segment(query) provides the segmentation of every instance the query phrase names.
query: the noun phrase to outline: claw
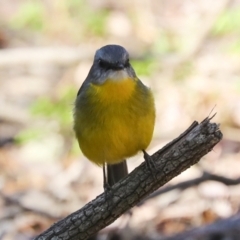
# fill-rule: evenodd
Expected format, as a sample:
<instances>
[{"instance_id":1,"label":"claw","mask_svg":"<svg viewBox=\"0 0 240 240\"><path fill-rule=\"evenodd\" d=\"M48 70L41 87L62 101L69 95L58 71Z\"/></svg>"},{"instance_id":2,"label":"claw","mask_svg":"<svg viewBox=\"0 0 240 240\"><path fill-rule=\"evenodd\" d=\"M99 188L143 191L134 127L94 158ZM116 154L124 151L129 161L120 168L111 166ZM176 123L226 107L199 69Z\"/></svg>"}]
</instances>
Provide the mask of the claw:
<instances>
[{"instance_id":1,"label":"claw","mask_svg":"<svg viewBox=\"0 0 240 240\"><path fill-rule=\"evenodd\" d=\"M157 179L156 175L157 169L157 168L154 161L152 159L150 155L144 150L142 150L143 152L144 158L148 167L149 170L152 174L155 179L156 181Z\"/></svg>"}]
</instances>

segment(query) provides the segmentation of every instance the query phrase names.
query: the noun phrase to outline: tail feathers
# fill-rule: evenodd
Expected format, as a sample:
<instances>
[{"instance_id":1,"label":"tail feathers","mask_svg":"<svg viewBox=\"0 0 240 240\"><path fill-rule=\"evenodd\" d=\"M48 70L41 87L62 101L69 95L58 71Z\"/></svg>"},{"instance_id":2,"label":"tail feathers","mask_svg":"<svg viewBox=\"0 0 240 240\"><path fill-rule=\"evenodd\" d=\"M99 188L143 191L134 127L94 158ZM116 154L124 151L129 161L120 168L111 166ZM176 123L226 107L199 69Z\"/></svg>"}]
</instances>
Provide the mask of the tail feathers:
<instances>
[{"instance_id":1,"label":"tail feathers","mask_svg":"<svg viewBox=\"0 0 240 240\"><path fill-rule=\"evenodd\" d=\"M107 179L109 186L112 186L123 178L128 175L128 170L126 160L125 160L121 162L116 164L111 165L107 164Z\"/></svg>"}]
</instances>

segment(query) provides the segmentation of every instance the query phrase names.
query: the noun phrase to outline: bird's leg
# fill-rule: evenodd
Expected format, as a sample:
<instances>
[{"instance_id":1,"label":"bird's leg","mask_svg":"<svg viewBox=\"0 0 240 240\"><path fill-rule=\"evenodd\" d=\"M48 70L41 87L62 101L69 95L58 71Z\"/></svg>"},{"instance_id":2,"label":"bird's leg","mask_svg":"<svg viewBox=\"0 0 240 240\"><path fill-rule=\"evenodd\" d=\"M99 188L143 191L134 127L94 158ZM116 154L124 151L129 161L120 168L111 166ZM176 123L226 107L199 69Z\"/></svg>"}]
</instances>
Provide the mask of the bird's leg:
<instances>
[{"instance_id":1,"label":"bird's leg","mask_svg":"<svg viewBox=\"0 0 240 240\"><path fill-rule=\"evenodd\" d=\"M157 167L156 166L150 155L144 150L142 150L144 157L145 160L148 168L149 170L152 174L155 179L157 179L156 176Z\"/></svg>"},{"instance_id":2,"label":"bird's leg","mask_svg":"<svg viewBox=\"0 0 240 240\"><path fill-rule=\"evenodd\" d=\"M107 179L106 168L106 164L104 161L103 166L103 183L104 191L106 191L110 190L111 187L110 186Z\"/></svg>"}]
</instances>

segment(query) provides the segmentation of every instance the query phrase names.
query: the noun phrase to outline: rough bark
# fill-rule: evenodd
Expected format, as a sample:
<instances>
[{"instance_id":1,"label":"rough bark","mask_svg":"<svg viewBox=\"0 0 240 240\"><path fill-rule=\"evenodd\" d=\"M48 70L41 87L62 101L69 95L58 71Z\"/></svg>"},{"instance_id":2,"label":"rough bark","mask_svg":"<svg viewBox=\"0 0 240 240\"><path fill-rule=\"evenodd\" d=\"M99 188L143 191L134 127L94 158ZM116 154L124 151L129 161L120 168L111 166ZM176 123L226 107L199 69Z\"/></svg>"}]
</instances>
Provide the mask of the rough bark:
<instances>
[{"instance_id":1,"label":"rough bark","mask_svg":"<svg viewBox=\"0 0 240 240\"><path fill-rule=\"evenodd\" d=\"M55 224L34 239L37 240L47 240L51 239L72 240L81 240L86 239L103 228L109 225L121 215L140 202L151 193L188 168L196 163L206 154L221 140L222 136L219 126L215 123L210 123L211 118L207 118L199 124L195 122L182 134L176 139L171 142L150 157L154 160L156 167L155 175L150 171L145 162L138 167L125 178L113 186L110 190L106 191L87 204L81 209L73 213Z\"/></svg>"}]
</instances>

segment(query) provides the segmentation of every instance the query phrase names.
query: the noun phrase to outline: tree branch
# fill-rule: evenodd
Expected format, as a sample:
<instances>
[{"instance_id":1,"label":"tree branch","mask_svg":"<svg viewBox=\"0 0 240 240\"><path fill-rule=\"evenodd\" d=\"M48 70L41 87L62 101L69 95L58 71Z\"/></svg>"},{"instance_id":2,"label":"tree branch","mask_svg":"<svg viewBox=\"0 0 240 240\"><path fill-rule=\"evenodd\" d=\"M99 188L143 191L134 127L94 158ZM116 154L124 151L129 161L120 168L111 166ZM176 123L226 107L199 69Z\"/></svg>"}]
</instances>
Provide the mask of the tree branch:
<instances>
[{"instance_id":1,"label":"tree branch","mask_svg":"<svg viewBox=\"0 0 240 240\"><path fill-rule=\"evenodd\" d=\"M165 193L176 189L180 190L184 190L188 188L196 186L206 181L213 181L220 182L226 185L227 186L237 185L240 184L240 177L235 179L229 178L222 176L210 173L211 172L204 171L202 175L200 177L189 180L172 185L167 186L158 190L145 199L144 200L141 204L148 200Z\"/></svg>"},{"instance_id":2,"label":"tree branch","mask_svg":"<svg viewBox=\"0 0 240 240\"><path fill-rule=\"evenodd\" d=\"M108 191L101 194L95 199L87 204L81 209L73 213L55 224L34 239L37 240L47 240L51 239L72 240L81 240L86 239L103 228L109 225L121 215L140 202L147 196L173 178L188 168L196 163L206 154L222 139L222 135L218 125L214 123L210 123L211 118L207 118L199 124L195 122L182 134L176 139L171 142L151 156L154 161L157 168L155 176L153 176L147 167L145 161L125 178L116 184Z\"/></svg>"}]
</instances>

